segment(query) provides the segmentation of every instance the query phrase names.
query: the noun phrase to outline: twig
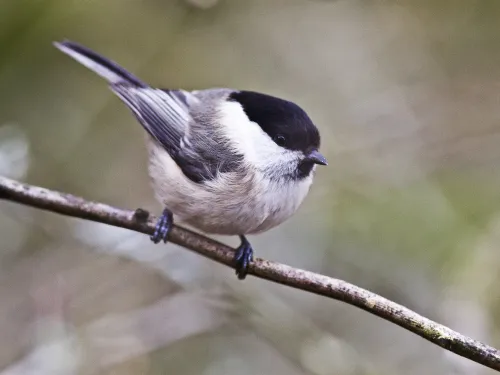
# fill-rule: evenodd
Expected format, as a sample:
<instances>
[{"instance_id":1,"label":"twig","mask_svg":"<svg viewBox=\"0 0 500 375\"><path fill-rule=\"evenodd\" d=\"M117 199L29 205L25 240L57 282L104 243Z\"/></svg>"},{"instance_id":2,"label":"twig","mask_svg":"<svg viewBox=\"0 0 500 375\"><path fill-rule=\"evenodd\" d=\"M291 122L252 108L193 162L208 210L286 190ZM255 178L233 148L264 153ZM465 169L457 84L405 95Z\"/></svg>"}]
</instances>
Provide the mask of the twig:
<instances>
[{"instance_id":1,"label":"twig","mask_svg":"<svg viewBox=\"0 0 500 375\"><path fill-rule=\"evenodd\" d=\"M378 295L341 280L295 268L282 264L257 258L250 266L249 273L257 277L341 301L353 305L400 326L445 349L500 372L500 352L496 349L461 334L416 313L407 308ZM88 201L76 196L18 182L4 177L0 177L0 199L7 200L69 216L102 223L128 229L146 234L153 234L156 218L141 210L132 211L120 209L101 203ZM232 267L233 249L216 241L178 226L174 226L169 238L170 242L184 247L225 265Z\"/></svg>"}]
</instances>

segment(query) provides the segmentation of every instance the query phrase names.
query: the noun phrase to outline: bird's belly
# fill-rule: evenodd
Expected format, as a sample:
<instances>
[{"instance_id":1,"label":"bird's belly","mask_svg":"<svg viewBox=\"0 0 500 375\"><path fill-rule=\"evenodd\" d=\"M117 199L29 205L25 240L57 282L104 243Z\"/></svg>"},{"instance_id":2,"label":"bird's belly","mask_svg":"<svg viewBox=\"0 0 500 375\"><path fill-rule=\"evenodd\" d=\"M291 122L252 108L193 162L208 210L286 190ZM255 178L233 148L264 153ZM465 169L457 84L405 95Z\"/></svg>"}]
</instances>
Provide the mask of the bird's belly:
<instances>
[{"instance_id":1,"label":"bird's belly","mask_svg":"<svg viewBox=\"0 0 500 375\"><path fill-rule=\"evenodd\" d=\"M308 178L300 181L284 184L255 178L255 176L239 175L226 177L225 182L210 183L195 183L185 177L174 161L168 156L161 154L161 158L153 158L150 167L150 174L156 198L160 202L174 214L174 219L179 223L183 223L207 233L226 235L252 234L266 231L280 224L293 215L307 194L312 181Z\"/></svg>"},{"instance_id":2,"label":"bird's belly","mask_svg":"<svg viewBox=\"0 0 500 375\"><path fill-rule=\"evenodd\" d=\"M282 198L277 198L272 202L266 201L266 197L261 197L253 201L247 200L231 207L222 207L218 204L216 199L209 201L197 202L198 209L194 211L188 211L181 207L173 207L172 212L179 217L180 221L208 233L226 235L249 234L254 234L264 232L282 223L292 216L298 207L298 204L291 204L291 200L286 200ZM169 202L164 202L168 206Z\"/></svg>"},{"instance_id":3,"label":"bird's belly","mask_svg":"<svg viewBox=\"0 0 500 375\"><path fill-rule=\"evenodd\" d=\"M163 199L164 204L180 219L178 220L207 233L226 235L247 234L254 234L264 232L284 222L294 214L307 194L310 184L305 182L299 185L292 185L286 189L270 185L268 189L258 193L252 192L245 194L241 194L233 190L221 191L217 193L209 192L195 194L191 195L191 204L186 204L177 199ZM171 191L172 196L179 193Z\"/></svg>"}]
</instances>

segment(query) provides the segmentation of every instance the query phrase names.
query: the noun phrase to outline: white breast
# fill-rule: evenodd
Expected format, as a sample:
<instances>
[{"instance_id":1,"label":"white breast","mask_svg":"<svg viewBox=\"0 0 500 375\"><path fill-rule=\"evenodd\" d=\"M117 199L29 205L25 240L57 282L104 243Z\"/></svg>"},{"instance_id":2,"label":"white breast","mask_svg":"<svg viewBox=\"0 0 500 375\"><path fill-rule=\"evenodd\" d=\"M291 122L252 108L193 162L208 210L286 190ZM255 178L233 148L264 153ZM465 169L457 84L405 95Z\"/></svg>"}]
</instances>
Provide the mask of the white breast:
<instances>
[{"instance_id":1,"label":"white breast","mask_svg":"<svg viewBox=\"0 0 500 375\"><path fill-rule=\"evenodd\" d=\"M271 181L268 182L268 188L260 195L261 203L266 207L264 210L266 217L258 227L253 229L251 233L257 233L266 231L282 223L293 215L306 197L312 183L312 176L307 177L309 178L284 185L282 183Z\"/></svg>"}]
</instances>

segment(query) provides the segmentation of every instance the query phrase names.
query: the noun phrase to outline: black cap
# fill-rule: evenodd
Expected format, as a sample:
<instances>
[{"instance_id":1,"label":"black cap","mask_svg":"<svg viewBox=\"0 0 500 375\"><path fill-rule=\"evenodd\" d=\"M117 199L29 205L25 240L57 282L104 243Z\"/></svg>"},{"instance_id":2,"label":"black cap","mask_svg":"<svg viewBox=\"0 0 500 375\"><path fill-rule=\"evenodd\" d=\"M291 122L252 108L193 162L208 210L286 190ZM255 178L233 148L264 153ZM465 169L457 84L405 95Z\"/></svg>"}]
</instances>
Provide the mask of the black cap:
<instances>
[{"instance_id":1,"label":"black cap","mask_svg":"<svg viewBox=\"0 0 500 375\"><path fill-rule=\"evenodd\" d=\"M238 91L233 93L229 96L228 100L240 103L249 119L259 125L273 140L276 144L287 149L303 151L306 155L320 147L320 136L318 130L305 111L296 104L292 102L268 95L250 91Z\"/></svg>"}]
</instances>

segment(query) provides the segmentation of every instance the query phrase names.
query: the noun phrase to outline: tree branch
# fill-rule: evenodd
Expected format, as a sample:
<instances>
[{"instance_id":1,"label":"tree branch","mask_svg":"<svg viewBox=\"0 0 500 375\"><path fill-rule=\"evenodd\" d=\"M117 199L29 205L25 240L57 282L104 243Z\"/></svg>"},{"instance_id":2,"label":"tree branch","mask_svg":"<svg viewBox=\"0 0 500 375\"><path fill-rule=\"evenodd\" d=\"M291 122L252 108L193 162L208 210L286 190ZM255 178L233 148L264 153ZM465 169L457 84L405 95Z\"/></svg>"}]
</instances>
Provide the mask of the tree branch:
<instances>
[{"instance_id":1,"label":"tree branch","mask_svg":"<svg viewBox=\"0 0 500 375\"><path fill-rule=\"evenodd\" d=\"M249 273L260 278L344 302L360 308L404 328L445 349L500 372L500 352L496 349L463 335L424 317L394 302L342 280L332 278L292 267L286 265L257 258L249 267ZM88 201L76 196L22 183L0 176L0 199L7 200L65 215L115 226L147 234L153 234L156 218L141 210L133 211L120 209L101 203ZM213 260L231 267L234 251L233 249L218 242L178 226L174 226L170 234L169 241L198 253Z\"/></svg>"}]
</instances>

